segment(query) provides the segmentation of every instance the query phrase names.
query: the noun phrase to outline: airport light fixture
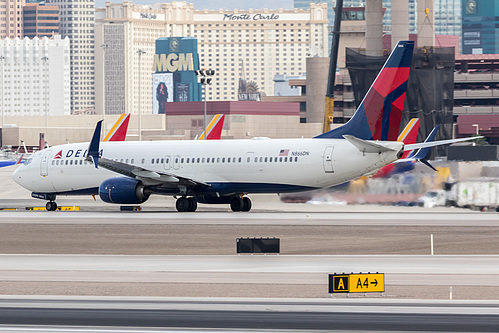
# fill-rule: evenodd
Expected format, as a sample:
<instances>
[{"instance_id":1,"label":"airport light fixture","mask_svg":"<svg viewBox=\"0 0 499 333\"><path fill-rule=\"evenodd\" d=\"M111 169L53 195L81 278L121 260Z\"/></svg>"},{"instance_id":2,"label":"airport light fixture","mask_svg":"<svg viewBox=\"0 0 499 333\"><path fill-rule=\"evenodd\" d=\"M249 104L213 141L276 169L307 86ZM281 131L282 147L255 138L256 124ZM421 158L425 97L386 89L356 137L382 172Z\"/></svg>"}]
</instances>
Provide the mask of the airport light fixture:
<instances>
[{"instance_id":1,"label":"airport light fixture","mask_svg":"<svg viewBox=\"0 0 499 333\"><path fill-rule=\"evenodd\" d=\"M141 49L135 52L138 54L139 60L138 58L139 70L139 108L138 112L139 128L139 135L138 137L140 142L142 137L141 132L142 131L141 124L141 57L144 53L145 54L147 53Z\"/></svg>"},{"instance_id":2,"label":"airport light fixture","mask_svg":"<svg viewBox=\"0 0 499 333\"><path fill-rule=\"evenodd\" d=\"M205 135L204 136L204 140L206 140L208 134L207 131L207 117L206 112L207 114L206 102L207 98L206 93L206 85L211 85L212 80L212 76L216 75L215 74L215 70L211 69L203 69L199 70L195 70L195 73L197 77L198 83L202 84L203 89L202 93L204 97L204 131Z\"/></svg>"},{"instance_id":3,"label":"airport light fixture","mask_svg":"<svg viewBox=\"0 0 499 333\"><path fill-rule=\"evenodd\" d=\"M106 59L106 52L109 47L109 45L107 44L101 44L101 46L103 53L102 65L103 81L102 79L103 87L103 98L102 102L103 114L103 118L105 117L106 99L106 69L105 65Z\"/></svg>"},{"instance_id":4,"label":"airport light fixture","mask_svg":"<svg viewBox=\"0 0 499 333\"><path fill-rule=\"evenodd\" d=\"M49 59L47 56L45 56L40 59L44 62L44 66L45 88L45 102L44 100L45 106L45 127L48 128L48 115L49 111L48 100L48 93L47 91L49 82L48 81L49 74L47 68L47 63Z\"/></svg>"},{"instance_id":5,"label":"airport light fixture","mask_svg":"<svg viewBox=\"0 0 499 333\"><path fill-rule=\"evenodd\" d=\"M0 60L2 64L1 77L2 75L2 86L1 99L1 103L2 111L1 109L2 125L1 139L1 143L2 147L4 143L3 141L4 123L4 62L6 58L4 56L0 56ZM1 149L1 145L0 147Z\"/></svg>"}]
</instances>

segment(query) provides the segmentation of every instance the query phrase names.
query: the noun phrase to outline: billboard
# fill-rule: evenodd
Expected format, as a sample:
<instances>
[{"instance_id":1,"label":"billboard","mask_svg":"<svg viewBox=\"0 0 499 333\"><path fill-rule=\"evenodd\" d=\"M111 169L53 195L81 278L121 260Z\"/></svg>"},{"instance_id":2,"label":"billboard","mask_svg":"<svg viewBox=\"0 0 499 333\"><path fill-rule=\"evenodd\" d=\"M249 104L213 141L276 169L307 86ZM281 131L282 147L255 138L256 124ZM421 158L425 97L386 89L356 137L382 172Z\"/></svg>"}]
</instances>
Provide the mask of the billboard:
<instances>
[{"instance_id":1,"label":"billboard","mask_svg":"<svg viewBox=\"0 0 499 333\"><path fill-rule=\"evenodd\" d=\"M166 103L171 102L202 101L201 86L198 82L194 71L199 69L199 60L197 50L197 39L189 37L169 37L156 39L156 51L153 61L153 113L165 113L167 109Z\"/></svg>"},{"instance_id":2,"label":"billboard","mask_svg":"<svg viewBox=\"0 0 499 333\"><path fill-rule=\"evenodd\" d=\"M174 90L173 79L173 73L162 73L158 74L153 74L153 114L166 114L166 102L173 102L173 94Z\"/></svg>"}]
</instances>

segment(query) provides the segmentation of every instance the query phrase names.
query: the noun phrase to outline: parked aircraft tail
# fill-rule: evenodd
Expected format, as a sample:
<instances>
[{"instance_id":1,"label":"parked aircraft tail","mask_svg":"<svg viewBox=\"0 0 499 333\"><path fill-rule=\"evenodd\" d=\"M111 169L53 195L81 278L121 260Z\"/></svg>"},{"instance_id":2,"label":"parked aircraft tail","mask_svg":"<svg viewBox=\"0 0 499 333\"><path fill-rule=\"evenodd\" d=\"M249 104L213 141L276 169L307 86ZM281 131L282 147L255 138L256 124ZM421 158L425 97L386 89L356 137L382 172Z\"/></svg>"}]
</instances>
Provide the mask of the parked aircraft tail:
<instances>
[{"instance_id":1,"label":"parked aircraft tail","mask_svg":"<svg viewBox=\"0 0 499 333\"><path fill-rule=\"evenodd\" d=\"M342 126L317 136L315 138L334 138L341 139L345 135L351 135L364 140L381 140L396 141L398 136L407 87L414 46L414 42L410 41L400 41L392 52L382 68L353 116L347 123Z\"/></svg>"},{"instance_id":2,"label":"parked aircraft tail","mask_svg":"<svg viewBox=\"0 0 499 333\"><path fill-rule=\"evenodd\" d=\"M109 132L104 138L102 141L125 141L129 122L130 118L130 114L122 114L118 119Z\"/></svg>"},{"instance_id":3,"label":"parked aircraft tail","mask_svg":"<svg viewBox=\"0 0 499 333\"><path fill-rule=\"evenodd\" d=\"M224 120L225 115L221 114L216 114L207 127L206 130L208 133L206 139L207 140L219 140L221 137L221 133L223 128ZM204 140L205 138L205 133L204 131L198 139L199 140Z\"/></svg>"},{"instance_id":4,"label":"parked aircraft tail","mask_svg":"<svg viewBox=\"0 0 499 333\"><path fill-rule=\"evenodd\" d=\"M405 144L412 144L416 143L420 122L420 118L412 118L400 134L397 141L402 142ZM372 178L382 178L387 177L394 173L398 173L399 169L395 168L395 164L393 163L383 167L374 174ZM410 154L414 154L414 151L404 151L402 158L403 159L407 158Z\"/></svg>"}]
</instances>

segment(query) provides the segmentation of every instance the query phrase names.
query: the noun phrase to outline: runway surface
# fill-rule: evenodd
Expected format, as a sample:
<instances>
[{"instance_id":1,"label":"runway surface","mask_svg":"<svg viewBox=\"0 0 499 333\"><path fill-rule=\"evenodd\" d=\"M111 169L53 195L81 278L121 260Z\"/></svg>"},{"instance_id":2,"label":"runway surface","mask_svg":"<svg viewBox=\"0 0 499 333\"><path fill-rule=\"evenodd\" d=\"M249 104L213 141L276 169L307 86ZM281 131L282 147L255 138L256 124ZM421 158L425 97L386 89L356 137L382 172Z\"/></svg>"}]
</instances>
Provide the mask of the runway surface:
<instances>
[{"instance_id":1,"label":"runway surface","mask_svg":"<svg viewBox=\"0 0 499 333\"><path fill-rule=\"evenodd\" d=\"M253 212L249 213L207 212L186 213L96 211L88 212L0 211L0 265L3 269L0 279L0 293L35 294L149 296L203 296L326 297L327 274L347 272L386 272L386 297L446 299L452 286L455 298L490 299L499 298L499 214L452 211L434 213L416 209L408 215L407 210L388 212L319 212L313 213ZM236 240L240 237L276 237L281 239L281 256L236 256ZM435 256L431 255L430 237L433 233Z\"/></svg>"},{"instance_id":2,"label":"runway surface","mask_svg":"<svg viewBox=\"0 0 499 333\"><path fill-rule=\"evenodd\" d=\"M7 183L0 197L0 207L17 207L18 211L0 211L0 296L0 332L155 332L208 332L331 331L497 331L499 286L499 214L474 212L460 209L440 209L430 210L414 207L340 206L281 203L276 196L254 197L254 211L248 213L229 213L226 206L201 206L197 213L176 213L173 199L155 198L146 204L142 212L119 212L117 207L86 198L60 198L59 204L80 205L82 210L78 212L23 211L24 206L45 205ZM345 272L385 272L385 293L336 295L332 299L327 292L327 274ZM278 237L281 241L281 255L236 255L236 239L240 237ZM434 255L430 255L430 235L434 235ZM452 297L448 304L430 300L448 300Z\"/></svg>"},{"instance_id":3,"label":"runway surface","mask_svg":"<svg viewBox=\"0 0 499 333\"><path fill-rule=\"evenodd\" d=\"M499 308L497 302L414 302L373 300L369 301L319 300L312 299L306 301L294 299L289 300L237 299L173 299L151 298L141 300L128 298L63 298L1 297L0 302L0 332L15 327L22 331L27 325L36 325L36 327L60 327L81 329L86 327L91 331L95 331L96 325L103 332L121 327L133 330L153 331L153 328L195 329L249 330L290 330L311 331L319 330L358 331L430 331L453 332L496 332L499 324Z\"/></svg>"}]
</instances>

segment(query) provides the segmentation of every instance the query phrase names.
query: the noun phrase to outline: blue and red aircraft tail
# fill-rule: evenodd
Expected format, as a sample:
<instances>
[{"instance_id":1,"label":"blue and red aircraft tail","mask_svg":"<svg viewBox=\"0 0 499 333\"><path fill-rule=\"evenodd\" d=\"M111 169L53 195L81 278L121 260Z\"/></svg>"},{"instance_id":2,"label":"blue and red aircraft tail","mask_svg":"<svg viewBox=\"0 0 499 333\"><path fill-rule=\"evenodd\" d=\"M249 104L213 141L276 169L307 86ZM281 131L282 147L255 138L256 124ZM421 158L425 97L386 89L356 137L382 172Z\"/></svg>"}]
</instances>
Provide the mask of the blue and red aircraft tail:
<instances>
[{"instance_id":1,"label":"blue and red aircraft tail","mask_svg":"<svg viewBox=\"0 0 499 333\"><path fill-rule=\"evenodd\" d=\"M410 41L400 41L395 47L376 78L353 116L347 123L342 126L317 136L315 138L332 138L343 139L343 135L351 135L364 140L373 140L396 141L399 133L400 125L407 87L410 68L414 46L414 42Z\"/></svg>"}]
</instances>

